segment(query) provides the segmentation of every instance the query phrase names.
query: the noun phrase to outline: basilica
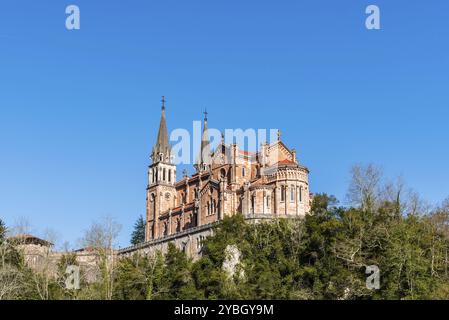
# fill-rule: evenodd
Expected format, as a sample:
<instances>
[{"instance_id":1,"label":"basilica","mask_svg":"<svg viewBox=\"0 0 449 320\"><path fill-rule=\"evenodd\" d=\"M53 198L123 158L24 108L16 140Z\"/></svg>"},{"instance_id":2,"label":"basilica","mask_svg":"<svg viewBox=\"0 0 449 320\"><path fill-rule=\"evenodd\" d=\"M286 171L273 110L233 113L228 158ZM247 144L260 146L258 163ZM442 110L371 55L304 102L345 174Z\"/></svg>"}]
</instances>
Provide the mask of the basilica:
<instances>
[{"instance_id":1,"label":"basilica","mask_svg":"<svg viewBox=\"0 0 449 320\"><path fill-rule=\"evenodd\" d=\"M265 219L302 217L310 211L311 197L308 180L309 170L299 162L296 151L287 147L281 140L279 132L276 142L270 143L263 143L257 152L244 151L235 143L227 144L223 141L211 151L208 133L207 113L205 114L201 140L201 151L194 165L195 173L189 177L185 172L180 180L176 179L177 168L173 161L174 157L168 136L165 102L163 98L159 129L156 142L151 153L151 162L148 169L148 178L146 216L146 243L160 244L178 240L180 248L191 253L201 249L201 242L210 231L210 227L227 216L241 214L248 220L259 221Z\"/></svg>"}]
</instances>

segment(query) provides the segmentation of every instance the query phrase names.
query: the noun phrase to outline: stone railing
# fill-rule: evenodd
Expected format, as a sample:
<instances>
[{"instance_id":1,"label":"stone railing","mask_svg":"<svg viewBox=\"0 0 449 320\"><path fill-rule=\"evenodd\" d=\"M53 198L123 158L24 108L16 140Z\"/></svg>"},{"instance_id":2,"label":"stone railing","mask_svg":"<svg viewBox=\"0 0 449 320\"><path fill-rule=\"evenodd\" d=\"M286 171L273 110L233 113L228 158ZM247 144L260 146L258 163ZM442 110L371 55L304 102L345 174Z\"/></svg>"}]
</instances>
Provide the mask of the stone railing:
<instances>
[{"instance_id":1,"label":"stone railing","mask_svg":"<svg viewBox=\"0 0 449 320\"><path fill-rule=\"evenodd\" d=\"M135 251L155 245L180 238L187 235L192 234L206 230L211 228L216 225L220 223L220 221L216 221L211 223L183 230L183 231L168 235L155 239L135 245L127 247L117 250L118 255L129 253ZM296 219L302 216L279 214L281 215L273 214L268 214L260 213L252 214L252 213L244 216L244 220L270 220L282 218L292 219Z\"/></svg>"},{"instance_id":2,"label":"stone railing","mask_svg":"<svg viewBox=\"0 0 449 320\"><path fill-rule=\"evenodd\" d=\"M200 226L194 227L172 234L148 241L135 245L123 248L117 251L118 254L124 254L154 245L179 238L184 236L190 234L202 231L210 228L219 223L218 221L213 223L205 224Z\"/></svg>"}]
</instances>

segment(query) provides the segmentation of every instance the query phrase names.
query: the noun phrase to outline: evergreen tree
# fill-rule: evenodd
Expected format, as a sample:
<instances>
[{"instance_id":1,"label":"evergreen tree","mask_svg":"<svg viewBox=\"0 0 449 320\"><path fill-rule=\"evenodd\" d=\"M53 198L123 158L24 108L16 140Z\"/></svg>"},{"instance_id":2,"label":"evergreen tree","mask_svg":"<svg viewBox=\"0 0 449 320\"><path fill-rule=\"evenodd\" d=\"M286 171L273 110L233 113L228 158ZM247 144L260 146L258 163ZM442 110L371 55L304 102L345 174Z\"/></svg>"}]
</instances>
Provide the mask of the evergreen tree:
<instances>
[{"instance_id":1,"label":"evergreen tree","mask_svg":"<svg viewBox=\"0 0 449 320\"><path fill-rule=\"evenodd\" d=\"M159 287L159 292L154 297L158 299L184 300L189 299L199 299L203 298L201 292L196 289L192 276L192 263L185 253L176 248L173 243L169 243L167 252L165 256L165 264Z\"/></svg>"},{"instance_id":2,"label":"evergreen tree","mask_svg":"<svg viewBox=\"0 0 449 320\"><path fill-rule=\"evenodd\" d=\"M134 231L132 232L131 239L131 243L132 245L136 245L145 241L145 230L146 226L145 225L145 221L142 215L140 215L134 225Z\"/></svg>"}]
</instances>

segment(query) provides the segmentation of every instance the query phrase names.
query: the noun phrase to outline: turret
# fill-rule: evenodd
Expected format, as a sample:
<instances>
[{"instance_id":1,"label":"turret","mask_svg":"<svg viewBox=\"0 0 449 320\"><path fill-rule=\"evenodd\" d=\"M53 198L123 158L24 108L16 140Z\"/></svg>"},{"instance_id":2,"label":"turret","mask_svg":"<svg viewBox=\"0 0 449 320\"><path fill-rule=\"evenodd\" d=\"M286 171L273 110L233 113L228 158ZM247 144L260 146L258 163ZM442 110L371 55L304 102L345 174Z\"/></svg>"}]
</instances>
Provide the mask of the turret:
<instances>
[{"instance_id":1,"label":"turret","mask_svg":"<svg viewBox=\"0 0 449 320\"><path fill-rule=\"evenodd\" d=\"M210 144L208 132L207 121L207 111L205 111L204 114L204 124L202 136L201 141L201 150L195 165L193 166L196 168L197 172L201 172L209 170L211 165L211 159Z\"/></svg>"}]
</instances>

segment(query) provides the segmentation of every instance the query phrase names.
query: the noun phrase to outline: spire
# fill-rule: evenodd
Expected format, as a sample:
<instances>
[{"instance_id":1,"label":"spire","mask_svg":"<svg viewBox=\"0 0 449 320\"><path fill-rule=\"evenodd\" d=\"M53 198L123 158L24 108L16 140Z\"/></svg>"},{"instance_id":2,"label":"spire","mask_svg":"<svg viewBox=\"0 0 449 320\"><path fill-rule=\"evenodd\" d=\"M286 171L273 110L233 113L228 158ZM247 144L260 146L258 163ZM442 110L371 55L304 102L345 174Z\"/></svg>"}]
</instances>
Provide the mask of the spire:
<instances>
[{"instance_id":1,"label":"spire","mask_svg":"<svg viewBox=\"0 0 449 320\"><path fill-rule=\"evenodd\" d=\"M165 115L165 98L163 95L162 97L161 117L160 122L159 129L157 139L157 141L153 149L153 162L158 162L159 160L158 156L163 153L163 157L169 156L170 151L170 147L169 143L168 134Z\"/></svg>"},{"instance_id":2,"label":"spire","mask_svg":"<svg viewBox=\"0 0 449 320\"><path fill-rule=\"evenodd\" d=\"M204 165L209 165L210 163L210 143L208 133L207 120L207 116L208 114L206 110L204 112L204 124L201 142L201 147L200 154L198 159L196 168L200 171L204 168Z\"/></svg>"},{"instance_id":3,"label":"spire","mask_svg":"<svg viewBox=\"0 0 449 320\"><path fill-rule=\"evenodd\" d=\"M201 146L202 154L202 159L203 163L209 164L210 150L210 144L208 132L207 121L207 116L208 114L206 109L204 112L204 126L203 130Z\"/></svg>"}]
</instances>

